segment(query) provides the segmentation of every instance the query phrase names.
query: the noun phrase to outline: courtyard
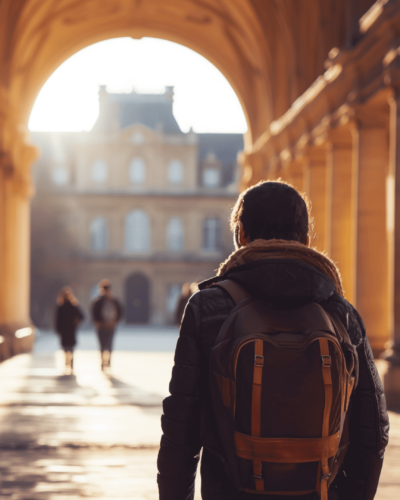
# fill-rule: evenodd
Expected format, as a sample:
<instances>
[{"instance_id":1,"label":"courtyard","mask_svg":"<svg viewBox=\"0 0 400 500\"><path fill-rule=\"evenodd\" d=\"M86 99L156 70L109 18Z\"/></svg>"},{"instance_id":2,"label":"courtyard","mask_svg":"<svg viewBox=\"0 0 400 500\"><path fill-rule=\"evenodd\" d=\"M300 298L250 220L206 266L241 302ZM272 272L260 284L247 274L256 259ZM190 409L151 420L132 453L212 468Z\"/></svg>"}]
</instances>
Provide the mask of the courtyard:
<instances>
[{"instance_id":1,"label":"courtyard","mask_svg":"<svg viewBox=\"0 0 400 500\"><path fill-rule=\"evenodd\" d=\"M16 356L0 365L2 388L0 396L0 470L1 474L0 499L25 500L70 500L82 498L151 500L158 498L156 461L161 433L160 420L163 399L167 394L178 332L176 328L122 328L116 337L111 376L107 377L101 372L95 333L89 330L80 333L78 349L75 358L75 372L73 376L63 376L63 354L58 348L58 338L51 332L40 332L33 353ZM400 415L392 412L390 439L376 500L392 500L400 496L400 480L398 466L400 459ZM196 485L196 500L200 499L199 484Z\"/></svg>"}]
</instances>

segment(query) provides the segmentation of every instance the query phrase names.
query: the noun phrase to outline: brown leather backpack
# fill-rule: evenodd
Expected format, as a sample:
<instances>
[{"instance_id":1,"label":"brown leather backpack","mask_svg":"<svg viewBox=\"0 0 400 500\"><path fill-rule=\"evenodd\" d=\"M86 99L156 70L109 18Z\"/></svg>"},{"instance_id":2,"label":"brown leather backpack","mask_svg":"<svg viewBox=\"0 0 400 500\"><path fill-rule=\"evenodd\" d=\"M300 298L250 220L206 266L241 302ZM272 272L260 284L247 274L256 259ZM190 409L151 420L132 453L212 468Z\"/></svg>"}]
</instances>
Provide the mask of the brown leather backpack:
<instances>
[{"instance_id":1,"label":"brown leather backpack","mask_svg":"<svg viewBox=\"0 0 400 500\"><path fill-rule=\"evenodd\" d=\"M329 487L341 466L349 443L347 412L351 395L356 385L358 374L358 356L345 328L336 315L328 315L320 305L312 303L290 310L278 310L252 298L242 287L228 279L215 285L225 289L237 304L221 328L210 357L210 384L215 416L225 454L226 468L236 489L257 494L300 495L317 491L322 500L327 500Z\"/></svg>"}]
</instances>

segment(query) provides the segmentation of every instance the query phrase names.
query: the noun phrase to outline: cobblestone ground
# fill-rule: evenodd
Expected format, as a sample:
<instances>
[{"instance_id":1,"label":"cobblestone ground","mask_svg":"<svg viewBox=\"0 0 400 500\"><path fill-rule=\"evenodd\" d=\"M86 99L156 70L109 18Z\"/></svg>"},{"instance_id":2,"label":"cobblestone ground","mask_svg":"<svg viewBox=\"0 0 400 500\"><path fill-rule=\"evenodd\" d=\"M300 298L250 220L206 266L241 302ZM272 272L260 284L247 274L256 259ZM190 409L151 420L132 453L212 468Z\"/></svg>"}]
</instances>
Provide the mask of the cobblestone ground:
<instances>
[{"instance_id":1,"label":"cobblestone ground","mask_svg":"<svg viewBox=\"0 0 400 500\"><path fill-rule=\"evenodd\" d=\"M156 460L160 435L161 401L167 395L177 333L173 330L133 332L126 330L119 335L112 361L112 376L106 377L101 373L94 335L87 333L81 335L80 348L75 357L75 376L63 376L63 354L57 350L56 337L44 335L38 340L36 352L32 355L22 355L0 364L0 499L31 500L67 500L87 498L108 500L122 498L150 500L158 498L156 479ZM400 415L392 414L391 442L387 453L377 500L394 500L400 498ZM201 498L196 492L196 500Z\"/></svg>"}]
</instances>

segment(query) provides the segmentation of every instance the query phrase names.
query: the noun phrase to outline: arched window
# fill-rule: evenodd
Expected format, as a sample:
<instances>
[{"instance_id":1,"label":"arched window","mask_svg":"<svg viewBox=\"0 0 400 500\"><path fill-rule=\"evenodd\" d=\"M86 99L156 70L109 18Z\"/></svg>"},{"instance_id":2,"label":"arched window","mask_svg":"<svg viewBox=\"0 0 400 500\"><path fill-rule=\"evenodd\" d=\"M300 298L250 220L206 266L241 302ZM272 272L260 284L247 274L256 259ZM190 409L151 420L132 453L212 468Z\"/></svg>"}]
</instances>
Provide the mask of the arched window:
<instances>
[{"instance_id":1,"label":"arched window","mask_svg":"<svg viewBox=\"0 0 400 500\"><path fill-rule=\"evenodd\" d=\"M220 244L221 221L217 218L211 217L207 218L203 221L203 249L207 251L215 251L219 250Z\"/></svg>"},{"instance_id":2,"label":"arched window","mask_svg":"<svg viewBox=\"0 0 400 500\"><path fill-rule=\"evenodd\" d=\"M92 220L90 228L91 236L91 246L93 250L98 251L103 251L107 249L108 240L107 227L107 223L104 217L97 217Z\"/></svg>"},{"instance_id":3,"label":"arched window","mask_svg":"<svg viewBox=\"0 0 400 500\"><path fill-rule=\"evenodd\" d=\"M183 243L184 245L183 237L184 239L183 230L183 224L181 219L177 217L172 217L174 218L169 219L167 227L167 246L169 250L175 251L179 251L183 249Z\"/></svg>"},{"instance_id":4,"label":"arched window","mask_svg":"<svg viewBox=\"0 0 400 500\"><path fill-rule=\"evenodd\" d=\"M204 186L209 187L218 187L218 186L220 182L220 178L218 169L214 168L205 168L203 172L203 182Z\"/></svg>"},{"instance_id":5,"label":"arched window","mask_svg":"<svg viewBox=\"0 0 400 500\"><path fill-rule=\"evenodd\" d=\"M170 184L181 184L183 179L183 166L181 161L179 160L171 160L168 166L168 180Z\"/></svg>"},{"instance_id":6,"label":"arched window","mask_svg":"<svg viewBox=\"0 0 400 500\"><path fill-rule=\"evenodd\" d=\"M149 217L147 213L141 210L135 210L127 215L125 226L125 249L130 252L145 252L149 250L150 246L150 230Z\"/></svg>"},{"instance_id":7,"label":"arched window","mask_svg":"<svg viewBox=\"0 0 400 500\"><path fill-rule=\"evenodd\" d=\"M53 182L54 184L59 186L66 185L68 182L69 178L69 174L68 169L64 166L57 166L53 171Z\"/></svg>"},{"instance_id":8,"label":"arched window","mask_svg":"<svg viewBox=\"0 0 400 500\"><path fill-rule=\"evenodd\" d=\"M142 184L145 182L146 166L144 161L140 158L135 158L131 160L129 168L129 175L130 181L134 184Z\"/></svg>"},{"instance_id":9,"label":"arched window","mask_svg":"<svg viewBox=\"0 0 400 500\"><path fill-rule=\"evenodd\" d=\"M107 171L107 165L105 161L101 159L97 159L93 164L92 169L92 178L94 182L99 183L104 183L107 179L108 172Z\"/></svg>"}]
</instances>

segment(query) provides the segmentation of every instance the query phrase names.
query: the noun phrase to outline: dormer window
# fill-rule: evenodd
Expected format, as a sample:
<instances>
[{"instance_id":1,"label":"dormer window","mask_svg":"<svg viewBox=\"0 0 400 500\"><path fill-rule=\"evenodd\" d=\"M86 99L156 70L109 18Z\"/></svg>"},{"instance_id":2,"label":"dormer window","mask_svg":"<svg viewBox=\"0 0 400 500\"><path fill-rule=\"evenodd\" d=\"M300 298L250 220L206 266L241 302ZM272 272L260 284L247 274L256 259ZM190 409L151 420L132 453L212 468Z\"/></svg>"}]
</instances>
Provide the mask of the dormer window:
<instances>
[{"instance_id":1,"label":"dormer window","mask_svg":"<svg viewBox=\"0 0 400 500\"><path fill-rule=\"evenodd\" d=\"M220 183L220 179L219 170L216 168L205 168L203 171L203 185L206 187L215 188L213 187L218 187Z\"/></svg>"},{"instance_id":2,"label":"dormer window","mask_svg":"<svg viewBox=\"0 0 400 500\"><path fill-rule=\"evenodd\" d=\"M145 141L143 134L140 132L135 132L132 136L131 140L133 144L139 145L144 143L144 139Z\"/></svg>"},{"instance_id":3,"label":"dormer window","mask_svg":"<svg viewBox=\"0 0 400 500\"><path fill-rule=\"evenodd\" d=\"M177 185L182 183L183 179L183 165L181 161L179 160L171 160L168 166L168 180L170 184L172 184Z\"/></svg>"}]
</instances>

